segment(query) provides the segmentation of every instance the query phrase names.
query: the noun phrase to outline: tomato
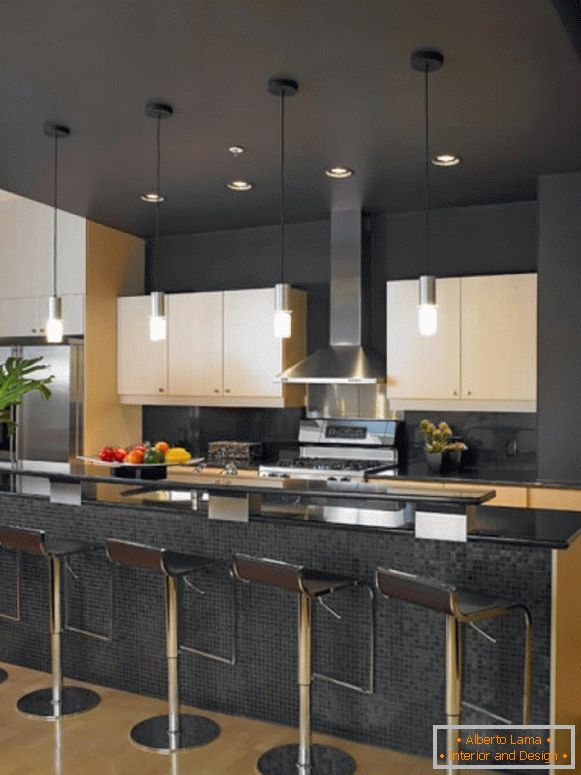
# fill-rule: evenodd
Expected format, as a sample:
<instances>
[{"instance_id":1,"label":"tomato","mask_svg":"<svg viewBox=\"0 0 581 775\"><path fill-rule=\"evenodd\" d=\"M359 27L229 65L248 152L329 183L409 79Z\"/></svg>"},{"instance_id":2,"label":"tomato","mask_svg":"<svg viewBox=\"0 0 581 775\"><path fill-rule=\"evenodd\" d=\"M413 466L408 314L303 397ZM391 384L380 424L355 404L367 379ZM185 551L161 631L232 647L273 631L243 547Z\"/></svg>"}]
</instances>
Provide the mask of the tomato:
<instances>
[{"instance_id":1,"label":"tomato","mask_svg":"<svg viewBox=\"0 0 581 775\"><path fill-rule=\"evenodd\" d=\"M155 445L155 449L159 450L161 452L165 455L170 447L170 446L167 442L163 441L158 441Z\"/></svg>"},{"instance_id":2,"label":"tomato","mask_svg":"<svg viewBox=\"0 0 581 775\"><path fill-rule=\"evenodd\" d=\"M142 464L144 461L144 454L143 450L137 449L132 449L128 454L124 462L135 464Z\"/></svg>"},{"instance_id":3,"label":"tomato","mask_svg":"<svg viewBox=\"0 0 581 775\"><path fill-rule=\"evenodd\" d=\"M112 447L104 447L99 451L98 456L101 461L108 462L114 462L116 458L115 457L115 449Z\"/></svg>"},{"instance_id":4,"label":"tomato","mask_svg":"<svg viewBox=\"0 0 581 775\"><path fill-rule=\"evenodd\" d=\"M114 450L115 461L118 462L123 462L127 456L127 452L124 448L118 447Z\"/></svg>"}]
</instances>

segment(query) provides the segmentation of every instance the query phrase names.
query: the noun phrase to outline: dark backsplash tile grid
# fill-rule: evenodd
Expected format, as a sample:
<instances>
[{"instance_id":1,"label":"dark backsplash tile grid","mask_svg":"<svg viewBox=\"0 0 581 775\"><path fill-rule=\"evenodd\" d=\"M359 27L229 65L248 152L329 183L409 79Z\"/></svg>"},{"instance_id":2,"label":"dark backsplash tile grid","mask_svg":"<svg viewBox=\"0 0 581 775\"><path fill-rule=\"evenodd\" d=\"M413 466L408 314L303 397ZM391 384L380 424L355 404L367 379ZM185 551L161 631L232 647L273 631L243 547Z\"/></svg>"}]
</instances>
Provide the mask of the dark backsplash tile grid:
<instances>
[{"instance_id":1,"label":"dark backsplash tile grid","mask_svg":"<svg viewBox=\"0 0 581 775\"><path fill-rule=\"evenodd\" d=\"M460 436L469 448L462 456L462 468L470 468L490 464L502 465L512 468L536 469L537 461L537 415L533 413L449 412L425 411L421 412L404 412L410 447L410 459L423 457L423 439L420 429L420 421L425 418L430 420L436 424L442 421L447 422L456 436Z\"/></svg>"},{"instance_id":2,"label":"dark backsplash tile grid","mask_svg":"<svg viewBox=\"0 0 581 775\"><path fill-rule=\"evenodd\" d=\"M275 409L261 409L243 408L229 409L205 407L145 407L143 411L144 425L144 437L151 441L162 439L185 446L196 455L207 455L208 442L226 440L263 442L265 458L277 458L280 448L296 446L302 412L301 408Z\"/></svg>"},{"instance_id":3,"label":"dark backsplash tile grid","mask_svg":"<svg viewBox=\"0 0 581 775\"><path fill-rule=\"evenodd\" d=\"M533 701L533 723L549 722L550 613L551 552L531 548L421 541L402 535L381 536L364 530L261 523L240 524L210 522L200 515L86 505L81 508L49 504L45 500L1 495L0 521L47 529L51 533L101 541L112 536L204 554L227 562L237 550L371 579L377 565L387 565L469 585L490 595L525 600L533 611L535 631ZM436 613L379 598L377 602L377 632L376 693L369 697L317 680L312 694L315 729L373 744L430 755L432 724L444 722L444 619ZM236 590L239 605L238 662L234 668L185 652L180 666L183 703L293 725L297 724L296 652L296 601L293 595L277 590L239 584ZM166 693L163 578L155 574L123 568L114 568L114 636L111 642L99 641L70 632L65 633L63 647L65 676L161 697ZM520 711L523 630L518 615L483 627L500 640L495 647L466 627L465 674L467 700L518 720ZM338 623L326 611L316 609L315 669L349 681L365 683L367 664L367 629L363 590L338 595L331 602L344 618ZM22 623L0 619L1 659L49 670L48 577L46 559L25 556L22 562ZM207 602L191 590L181 590L182 639L186 644L218 652L227 651L231 632L231 583L225 572L203 582L209 591ZM76 585L70 612L92 630L103 625L110 567L92 557L77 560L75 571L82 571L85 562L91 583ZM467 711L465 721L487 723L487 718ZM0 568L11 576L4 552L0 552Z\"/></svg>"}]
</instances>

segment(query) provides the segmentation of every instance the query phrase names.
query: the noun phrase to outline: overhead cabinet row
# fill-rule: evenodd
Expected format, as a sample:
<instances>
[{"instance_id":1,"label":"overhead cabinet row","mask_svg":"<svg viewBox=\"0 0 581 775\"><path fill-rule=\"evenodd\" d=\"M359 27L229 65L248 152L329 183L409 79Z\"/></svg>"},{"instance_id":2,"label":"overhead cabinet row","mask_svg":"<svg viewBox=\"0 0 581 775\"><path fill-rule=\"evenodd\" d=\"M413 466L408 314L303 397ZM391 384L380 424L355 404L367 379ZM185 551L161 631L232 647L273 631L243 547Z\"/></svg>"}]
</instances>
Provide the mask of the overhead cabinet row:
<instances>
[{"instance_id":1,"label":"overhead cabinet row","mask_svg":"<svg viewBox=\"0 0 581 775\"><path fill-rule=\"evenodd\" d=\"M0 286L0 338L44 336L48 311L48 298L54 294L52 253L54 212L52 207L19 196L5 195L0 199L0 275L2 279ZM58 210L57 295L63 298L63 317L64 333L68 336L84 334L84 304L86 289L86 219L63 211Z\"/></svg>"},{"instance_id":2,"label":"overhead cabinet row","mask_svg":"<svg viewBox=\"0 0 581 775\"><path fill-rule=\"evenodd\" d=\"M118 392L123 403L150 404L187 404L233 406L278 406L301 405L304 395L301 386L283 386L276 379L284 368L304 356L306 336L305 292L293 290L291 296L293 311L293 335L291 339L276 339L273 333L274 305L274 288L174 294L167 295L167 340L151 343L147 323L150 306L148 296L119 298L118 303Z\"/></svg>"},{"instance_id":3,"label":"overhead cabinet row","mask_svg":"<svg viewBox=\"0 0 581 775\"><path fill-rule=\"evenodd\" d=\"M387 394L393 408L412 409L502 410L535 411L537 394L537 274L514 274L437 279L438 323L437 333L432 337L420 336L417 326L418 285L416 280L387 282Z\"/></svg>"}]
</instances>

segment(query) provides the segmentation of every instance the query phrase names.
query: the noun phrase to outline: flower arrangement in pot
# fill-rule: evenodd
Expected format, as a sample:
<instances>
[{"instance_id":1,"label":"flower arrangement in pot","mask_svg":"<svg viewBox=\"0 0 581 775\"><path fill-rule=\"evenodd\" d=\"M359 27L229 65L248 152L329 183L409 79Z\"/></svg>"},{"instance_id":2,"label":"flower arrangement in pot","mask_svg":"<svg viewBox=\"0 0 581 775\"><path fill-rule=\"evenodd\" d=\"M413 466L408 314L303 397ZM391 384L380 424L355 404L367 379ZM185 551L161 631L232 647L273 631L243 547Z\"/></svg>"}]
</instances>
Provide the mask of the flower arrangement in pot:
<instances>
[{"instance_id":1,"label":"flower arrangement in pot","mask_svg":"<svg viewBox=\"0 0 581 775\"><path fill-rule=\"evenodd\" d=\"M463 441L452 441L453 434L449 425L445 422L440 422L437 426L429 420L425 419L420 422L420 429L424 439L424 449L429 469L435 473L441 473L447 467L451 467L460 463L461 453L468 449Z\"/></svg>"},{"instance_id":2,"label":"flower arrangement in pot","mask_svg":"<svg viewBox=\"0 0 581 775\"><path fill-rule=\"evenodd\" d=\"M53 375L44 376L37 373L49 367L45 364L41 364L42 357L27 359L11 356L4 363L0 364L0 424L6 425L9 434L14 434L16 424L11 413L11 408L20 405L25 394L35 391L40 393L46 399L50 398L51 392L48 386L54 379Z\"/></svg>"}]
</instances>

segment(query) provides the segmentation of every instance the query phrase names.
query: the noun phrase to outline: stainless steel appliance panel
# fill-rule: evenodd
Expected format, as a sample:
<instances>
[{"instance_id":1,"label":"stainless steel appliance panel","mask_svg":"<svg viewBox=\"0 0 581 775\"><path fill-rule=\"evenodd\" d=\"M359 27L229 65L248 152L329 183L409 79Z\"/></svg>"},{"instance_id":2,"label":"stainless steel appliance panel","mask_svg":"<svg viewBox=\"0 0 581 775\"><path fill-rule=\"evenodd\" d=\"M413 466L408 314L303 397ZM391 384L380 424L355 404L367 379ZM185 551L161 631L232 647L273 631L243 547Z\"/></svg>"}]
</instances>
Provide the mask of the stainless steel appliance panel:
<instances>
[{"instance_id":1,"label":"stainless steel appliance panel","mask_svg":"<svg viewBox=\"0 0 581 775\"><path fill-rule=\"evenodd\" d=\"M54 380L50 387L52 396L47 400L37 393L32 393L25 396L19 414L18 458L29 460L66 461L79 451L80 389L78 364L81 347L73 345L47 346L29 346L22 348L22 357L27 358L42 357L47 365L47 373L54 374Z\"/></svg>"}]
</instances>

